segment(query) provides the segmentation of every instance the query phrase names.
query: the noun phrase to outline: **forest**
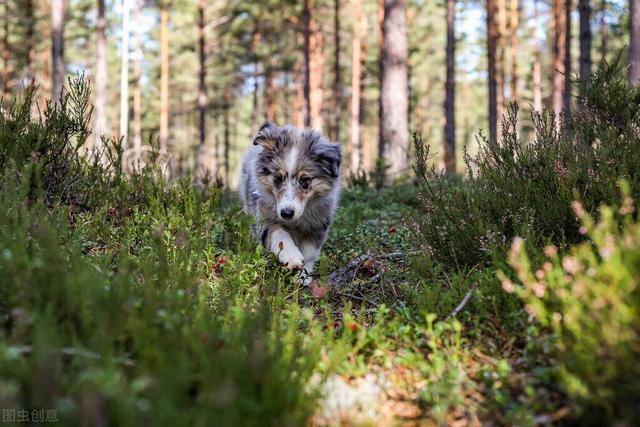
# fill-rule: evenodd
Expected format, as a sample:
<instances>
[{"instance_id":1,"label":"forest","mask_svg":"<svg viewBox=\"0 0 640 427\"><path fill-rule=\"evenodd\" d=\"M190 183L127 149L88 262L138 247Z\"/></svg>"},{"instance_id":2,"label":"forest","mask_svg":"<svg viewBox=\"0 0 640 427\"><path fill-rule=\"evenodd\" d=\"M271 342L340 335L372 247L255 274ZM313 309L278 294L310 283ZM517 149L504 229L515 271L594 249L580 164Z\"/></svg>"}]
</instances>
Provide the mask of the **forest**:
<instances>
[{"instance_id":1,"label":"forest","mask_svg":"<svg viewBox=\"0 0 640 427\"><path fill-rule=\"evenodd\" d=\"M640 0L448 0L427 2L423 0L1 0L0 9L0 405L3 425L302 425L317 426L636 425L640 416L640 227ZM285 268L253 231L256 221L239 199L241 161L265 123L315 129L342 149L339 203L310 282Z\"/></svg>"}]
</instances>

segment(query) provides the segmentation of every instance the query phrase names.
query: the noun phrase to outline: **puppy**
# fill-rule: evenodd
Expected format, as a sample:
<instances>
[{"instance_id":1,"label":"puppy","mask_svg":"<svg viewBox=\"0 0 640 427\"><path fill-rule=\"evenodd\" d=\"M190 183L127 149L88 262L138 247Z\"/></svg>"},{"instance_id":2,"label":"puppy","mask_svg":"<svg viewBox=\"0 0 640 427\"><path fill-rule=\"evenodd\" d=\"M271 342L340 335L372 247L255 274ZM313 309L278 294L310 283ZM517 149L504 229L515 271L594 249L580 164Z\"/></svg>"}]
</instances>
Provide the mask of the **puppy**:
<instances>
[{"instance_id":1,"label":"puppy","mask_svg":"<svg viewBox=\"0 0 640 427\"><path fill-rule=\"evenodd\" d=\"M266 249L275 254L280 262L290 270L304 270L303 282L307 284L328 233L328 229L337 206L340 188L339 172L342 155L340 145L331 143L318 132L311 129L301 129L291 126L280 127L271 123L265 123L259 130L253 141L253 146L244 156L240 185L240 195L245 213L256 217L254 232Z\"/></svg>"}]
</instances>

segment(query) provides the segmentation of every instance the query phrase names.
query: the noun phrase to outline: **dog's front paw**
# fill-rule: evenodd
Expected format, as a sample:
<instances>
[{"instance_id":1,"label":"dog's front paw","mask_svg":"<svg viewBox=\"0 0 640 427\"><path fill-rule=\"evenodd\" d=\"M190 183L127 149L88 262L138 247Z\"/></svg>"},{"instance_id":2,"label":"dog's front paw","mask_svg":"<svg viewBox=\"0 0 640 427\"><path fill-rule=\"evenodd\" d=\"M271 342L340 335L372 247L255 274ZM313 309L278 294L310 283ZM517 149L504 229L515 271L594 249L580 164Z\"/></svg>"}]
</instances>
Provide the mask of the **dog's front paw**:
<instances>
[{"instance_id":1,"label":"dog's front paw","mask_svg":"<svg viewBox=\"0 0 640 427\"><path fill-rule=\"evenodd\" d=\"M301 270L304 265L304 259L300 251L295 247L284 247L278 254L278 258L285 268L294 271Z\"/></svg>"}]
</instances>

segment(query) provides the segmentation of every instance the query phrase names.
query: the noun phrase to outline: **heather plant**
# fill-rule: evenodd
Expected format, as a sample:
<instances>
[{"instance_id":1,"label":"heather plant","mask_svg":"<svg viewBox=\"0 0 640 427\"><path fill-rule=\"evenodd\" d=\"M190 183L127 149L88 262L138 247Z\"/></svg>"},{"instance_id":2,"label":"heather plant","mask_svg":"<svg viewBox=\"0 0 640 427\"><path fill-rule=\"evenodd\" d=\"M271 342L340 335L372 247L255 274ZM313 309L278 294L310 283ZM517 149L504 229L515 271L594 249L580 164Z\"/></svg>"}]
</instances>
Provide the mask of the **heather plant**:
<instances>
[{"instance_id":1,"label":"heather plant","mask_svg":"<svg viewBox=\"0 0 640 427\"><path fill-rule=\"evenodd\" d=\"M503 288L519 296L526 305L527 312L543 327L550 331L561 384L576 409L576 415L587 424L599 425L620 422L633 423L640 415L637 403L640 396L640 371L636 362L640 356L637 337L640 333L640 296L638 279L640 275L640 225L635 219L635 207L626 184L622 205L618 210L602 205L599 220L595 221L584 209L580 202L575 202L573 207L581 222L581 230L590 240L572 247L566 254L559 254L556 246L547 246L544 251L548 259L538 268L529 260L523 239L516 239L512 245L510 261L518 277L518 285L502 274Z\"/></svg>"},{"instance_id":2,"label":"heather plant","mask_svg":"<svg viewBox=\"0 0 640 427\"><path fill-rule=\"evenodd\" d=\"M601 203L612 203L620 179L628 180L633 197L640 195L640 139L637 130L640 125L640 89L628 87L618 60L610 65L603 63L585 87L579 99L579 109L570 117L558 117L547 111L531 113L536 136L532 142L523 141L518 132L518 106L512 105L502 123L502 137L500 142L479 136L480 150L476 156L464 156L469 173L467 179L461 182L428 169L426 165L429 155L418 134L414 139L417 156L416 170L420 183L419 197L422 203L421 233L431 256L447 265L461 267L490 263L497 259L503 259L513 237L521 236L538 247L553 243L562 247L582 240L580 226L569 206L576 196L580 198L586 211L594 214Z\"/></svg>"}]
</instances>

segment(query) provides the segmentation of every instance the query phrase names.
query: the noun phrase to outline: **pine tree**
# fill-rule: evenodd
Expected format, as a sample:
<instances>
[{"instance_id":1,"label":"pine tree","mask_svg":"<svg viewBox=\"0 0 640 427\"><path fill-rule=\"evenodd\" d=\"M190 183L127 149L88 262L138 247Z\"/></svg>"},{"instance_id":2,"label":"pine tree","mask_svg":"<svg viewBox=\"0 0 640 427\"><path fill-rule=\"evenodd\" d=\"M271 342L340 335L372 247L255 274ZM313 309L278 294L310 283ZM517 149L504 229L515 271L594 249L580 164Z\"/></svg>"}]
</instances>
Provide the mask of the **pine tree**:
<instances>
[{"instance_id":1,"label":"pine tree","mask_svg":"<svg viewBox=\"0 0 640 427\"><path fill-rule=\"evenodd\" d=\"M489 137L490 141L497 141L497 131L498 115L497 106L498 96L497 77L496 60L497 38L497 32L495 19L496 11L496 0L487 0L486 6L487 34L488 77L488 92L489 126Z\"/></svg>"},{"instance_id":2,"label":"pine tree","mask_svg":"<svg viewBox=\"0 0 640 427\"><path fill-rule=\"evenodd\" d=\"M107 61L106 38L105 32L106 28L105 5L105 0L98 0L97 4L96 39L95 83L95 91L96 95L95 100L94 141L94 146L99 149L103 149L99 145L101 140L101 136L108 131L107 116L106 105L107 107L107 96L108 78Z\"/></svg>"},{"instance_id":3,"label":"pine tree","mask_svg":"<svg viewBox=\"0 0 640 427\"><path fill-rule=\"evenodd\" d=\"M52 93L52 98L57 101L61 95L65 77L64 48L64 31L65 9L65 0L51 0L51 26L52 46L51 50L52 66L52 71L51 75L52 83L51 87Z\"/></svg>"},{"instance_id":4,"label":"pine tree","mask_svg":"<svg viewBox=\"0 0 640 427\"><path fill-rule=\"evenodd\" d=\"M455 49L456 45L455 34L455 11L456 5L455 0L447 0L446 5L447 34L446 39L446 71L445 94L445 100L444 104L445 110L445 119L444 138L445 142L444 151L444 159L446 170L450 172L455 172L456 168L455 119Z\"/></svg>"},{"instance_id":5,"label":"pine tree","mask_svg":"<svg viewBox=\"0 0 640 427\"><path fill-rule=\"evenodd\" d=\"M629 83L634 86L640 85L640 0L630 0L630 12L629 27L630 36L629 59Z\"/></svg>"}]
</instances>

